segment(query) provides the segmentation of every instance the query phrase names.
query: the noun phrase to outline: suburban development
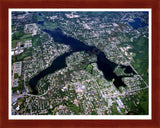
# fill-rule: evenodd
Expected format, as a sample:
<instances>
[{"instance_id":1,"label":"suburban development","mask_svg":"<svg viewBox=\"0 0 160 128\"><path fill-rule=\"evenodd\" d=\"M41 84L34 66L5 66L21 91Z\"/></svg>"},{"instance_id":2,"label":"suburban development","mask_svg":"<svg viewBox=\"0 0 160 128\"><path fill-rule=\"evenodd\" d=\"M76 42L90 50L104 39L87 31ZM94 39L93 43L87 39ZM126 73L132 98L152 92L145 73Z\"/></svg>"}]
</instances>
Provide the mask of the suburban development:
<instances>
[{"instance_id":1,"label":"suburban development","mask_svg":"<svg viewBox=\"0 0 160 128\"><path fill-rule=\"evenodd\" d=\"M12 11L11 18L12 37L11 44L11 91L11 108L12 115L149 115L149 31L149 13L140 11L125 12L117 11L118 12L100 11L93 12L89 11Z\"/></svg>"}]
</instances>

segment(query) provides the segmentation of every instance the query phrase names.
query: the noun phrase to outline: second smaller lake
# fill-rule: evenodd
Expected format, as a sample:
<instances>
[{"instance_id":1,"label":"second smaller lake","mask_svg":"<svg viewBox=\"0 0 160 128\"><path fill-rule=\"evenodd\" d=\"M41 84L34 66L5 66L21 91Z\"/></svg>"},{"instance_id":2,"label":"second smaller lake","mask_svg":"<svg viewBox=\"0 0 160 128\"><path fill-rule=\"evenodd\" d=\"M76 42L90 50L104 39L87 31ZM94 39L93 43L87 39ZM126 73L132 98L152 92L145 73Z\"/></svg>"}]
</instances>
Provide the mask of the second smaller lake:
<instances>
[{"instance_id":1,"label":"second smaller lake","mask_svg":"<svg viewBox=\"0 0 160 128\"><path fill-rule=\"evenodd\" d=\"M138 28L147 26L148 24L144 22L142 22L140 18L134 18L134 22L128 22L130 26L131 26L135 29L139 29Z\"/></svg>"}]
</instances>

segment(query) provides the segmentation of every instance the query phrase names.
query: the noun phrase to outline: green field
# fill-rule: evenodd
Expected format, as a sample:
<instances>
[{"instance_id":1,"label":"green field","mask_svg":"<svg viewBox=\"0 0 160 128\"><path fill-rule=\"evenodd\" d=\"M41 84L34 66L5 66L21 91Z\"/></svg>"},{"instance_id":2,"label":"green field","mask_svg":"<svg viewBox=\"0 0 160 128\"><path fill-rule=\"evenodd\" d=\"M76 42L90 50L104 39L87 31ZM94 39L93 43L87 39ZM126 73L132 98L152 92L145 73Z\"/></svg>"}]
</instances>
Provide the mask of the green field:
<instances>
[{"instance_id":1,"label":"green field","mask_svg":"<svg viewBox=\"0 0 160 128\"><path fill-rule=\"evenodd\" d=\"M25 58L31 56L32 56L33 48L28 48L30 49L25 49L23 53L16 55L13 57L12 58L12 63L19 61L23 61L24 59Z\"/></svg>"},{"instance_id":2,"label":"green field","mask_svg":"<svg viewBox=\"0 0 160 128\"><path fill-rule=\"evenodd\" d=\"M148 48L149 50L148 38L142 36L138 37L139 38L133 40L133 42L123 42L120 44L118 45L121 47L126 47L128 45L132 47L132 49L128 49L130 50L127 52L131 53L129 52L135 53L132 56L134 60L135 61L131 63L132 65L138 73L138 74L142 76L142 78L146 81L144 82L148 83L148 76L149 62L148 64L149 60L149 53Z\"/></svg>"},{"instance_id":3,"label":"green field","mask_svg":"<svg viewBox=\"0 0 160 128\"><path fill-rule=\"evenodd\" d=\"M15 32L12 37L12 48L15 48L18 42L21 42L21 44L25 44L23 43L27 40L31 40L32 38L32 34L28 33L30 34L24 34L23 32L19 31L20 32Z\"/></svg>"}]
</instances>

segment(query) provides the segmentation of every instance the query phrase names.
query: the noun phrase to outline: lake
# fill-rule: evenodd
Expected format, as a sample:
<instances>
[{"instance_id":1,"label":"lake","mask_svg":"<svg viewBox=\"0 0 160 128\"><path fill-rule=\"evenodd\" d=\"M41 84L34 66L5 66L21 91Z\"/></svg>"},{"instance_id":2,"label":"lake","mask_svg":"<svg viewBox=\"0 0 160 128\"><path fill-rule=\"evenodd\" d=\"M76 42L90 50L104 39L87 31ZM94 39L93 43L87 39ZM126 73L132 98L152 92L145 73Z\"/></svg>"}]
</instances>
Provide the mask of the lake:
<instances>
[{"instance_id":1,"label":"lake","mask_svg":"<svg viewBox=\"0 0 160 128\"><path fill-rule=\"evenodd\" d=\"M128 22L130 26L131 25L134 29L138 29L138 28L147 26L149 25L144 22L142 22L140 18L134 18L134 22ZM144 13L145 13L145 12L144 11Z\"/></svg>"},{"instance_id":2,"label":"lake","mask_svg":"<svg viewBox=\"0 0 160 128\"><path fill-rule=\"evenodd\" d=\"M30 79L29 84L31 88L33 91L32 93L36 95L38 92L36 88L36 86L39 80L43 78L43 77L63 68L67 67L65 60L67 56L68 56L75 52L82 51L89 53L95 54L97 57L97 63L96 61L99 70L102 71L104 76L106 80L111 81L113 78L114 80L113 84L114 84L116 88L120 88L118 87L122 86L126 87L125 83L122 80L123 77L127 77L125 76L118 76L113 72L116 66L117 67L118 66L116 63L112 62L106 58L105 54L97 48L93 46L89 46L82 42L78 40L68 36L62 33L62 31L60 28L56 28L56 29L52 31L45 29L42 30L47 33L51 36L53 37L54 41L59 43L62 44L68 45L71 47L71 51L69 52L67 52L59 56L52 62L51 66L45 69L38 74L32 78ZM130 66L120 65L123 68L125 68L125 73L131 73L136 74ZM99 51L95 53L93 51Z\"/></svg>"}]
</instances>

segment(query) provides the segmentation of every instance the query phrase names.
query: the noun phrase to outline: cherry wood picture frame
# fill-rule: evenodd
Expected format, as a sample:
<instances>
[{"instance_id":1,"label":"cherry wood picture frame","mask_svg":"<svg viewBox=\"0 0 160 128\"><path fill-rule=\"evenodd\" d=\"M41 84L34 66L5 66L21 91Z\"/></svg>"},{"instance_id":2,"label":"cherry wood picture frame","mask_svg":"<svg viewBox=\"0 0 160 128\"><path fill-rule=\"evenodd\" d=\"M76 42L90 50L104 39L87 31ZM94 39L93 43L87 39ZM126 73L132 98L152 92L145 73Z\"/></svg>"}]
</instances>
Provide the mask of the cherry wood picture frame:
<instances>
[{"instance_id":1,"label":"cherry wood picture frame","mask_svg":"<svg viewBox=\"0 0 160 128\"><path fill-rule=\"evenodd\" d=\"M29 128L27 127L34 128L49 128L53 127L58 128L64 128L68 127L75 128L75 127L80 128L97 128L101 127L105 128L112 127L127 128L125 127L150 128L159 128L160 126L160 81L160 60L159 53L160 43L159 39L160 35L160 0L132 0L134 1L128 0L31 0L33 1L25 0L13 0L15 1L7 0L0 0L0 128ZM148 120L143 119L139 120L117 120L119 119L113 120L74 120L9 120L8 115L8 111L9 107L8 100L9 96L8 95L8 68L9 60L8 56L9 50L8 52L9 30L9 17L8 19L9 8L39 8L43 9L52 8L103 8L107 9L116 8L122 9L120 8L148 8L152 9L152 37L151 35L152 41L152 80L152 109L151 107L152 119Z\"/></svg>"}]
</instances>

